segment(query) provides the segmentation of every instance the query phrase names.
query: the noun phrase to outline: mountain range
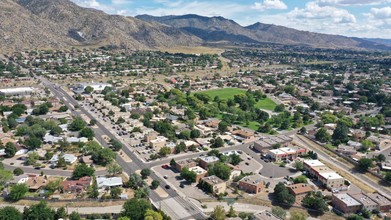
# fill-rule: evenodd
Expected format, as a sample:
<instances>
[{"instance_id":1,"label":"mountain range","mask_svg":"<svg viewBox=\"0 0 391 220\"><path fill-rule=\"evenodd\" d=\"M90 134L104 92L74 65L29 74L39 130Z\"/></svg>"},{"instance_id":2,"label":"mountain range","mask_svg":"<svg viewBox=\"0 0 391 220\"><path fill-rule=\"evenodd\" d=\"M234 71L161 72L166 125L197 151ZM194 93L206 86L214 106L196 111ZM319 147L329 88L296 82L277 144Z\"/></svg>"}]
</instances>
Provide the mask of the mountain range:
<instances>
[{"instance_id":1,"label":"mountain range","mask_svg":"<svg viewBox=\"0 0 391 220\"><path fill-rule=\"evenodd\" d=\"M381 39L363 39L301 31L281 26L258 23L244 27L234 21L221 17L205 17L197 15L170 16L156 17L148 15L140 15L135 17L115 15L110 15L95 9L83 8L68 0L0 0L0 50L6 51L31 49L38 48L43 49L48 48L59 49L77 46L90 47L110 46L138 50L180 46L198 46L198 45L223 42L227 44L257 44L268 43L290 45L298 45L327 48L378 49L391 50L390 41Z\"/></svg>"}]
</instances>

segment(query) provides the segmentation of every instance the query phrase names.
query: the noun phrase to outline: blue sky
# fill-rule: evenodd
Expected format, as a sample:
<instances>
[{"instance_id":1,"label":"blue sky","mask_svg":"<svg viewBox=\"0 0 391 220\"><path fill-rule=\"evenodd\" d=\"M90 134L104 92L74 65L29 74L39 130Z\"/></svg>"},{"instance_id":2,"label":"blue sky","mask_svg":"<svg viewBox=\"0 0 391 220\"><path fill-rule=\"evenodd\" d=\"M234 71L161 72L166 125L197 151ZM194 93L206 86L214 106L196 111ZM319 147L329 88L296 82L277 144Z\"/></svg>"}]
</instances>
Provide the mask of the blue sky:
<instances>
[{"instance_id":1,"label":"blue sky","mask_svg":"<svg viewBox=\"0 0 391 220\"><path fill-rule=\"evenodd\" d=\"M322 33L335 34L349 36L379 38L391 39L391 0L71 0L80 6L99 9L111 14L116 14L134 16L141 14L148 14L157 16L172 15L195 14L206 16L222 16L234 20L242 25L248 25L257 22L280 25L297 29Z\"/></svg>"}]
</instances>

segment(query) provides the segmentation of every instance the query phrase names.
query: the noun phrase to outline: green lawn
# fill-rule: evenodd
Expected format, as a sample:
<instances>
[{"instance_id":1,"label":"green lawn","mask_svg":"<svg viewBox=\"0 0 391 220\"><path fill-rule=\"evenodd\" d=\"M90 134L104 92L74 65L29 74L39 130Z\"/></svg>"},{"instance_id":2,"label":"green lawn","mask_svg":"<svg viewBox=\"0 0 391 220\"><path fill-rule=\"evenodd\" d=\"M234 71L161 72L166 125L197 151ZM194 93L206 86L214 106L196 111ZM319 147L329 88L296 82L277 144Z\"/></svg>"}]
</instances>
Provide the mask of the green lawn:
<instances>
[{"instance_id":1,"label":"green lawn","mask_svg":"<svg viewBox=\"0 0 391 220\"><path fill-rule=\"evenodd\" d=\"M276 103L269 98L264 98L266 99L261 100L257 103L255 105L256 108L259 108L268 110L273 111L275 109L276 105Z\"/></svg>"},{"instance_id":2,"label":"green lawn","mask_svg":"<svg viewBox=\"0 0 391 220\"><path fill-rule=\"evenodd\" d=\"M246 90L241 89L237 88L225 88L221 89L207 90L198 93L203 93L209 95L212 99L212 100L217 96L219 96L220 99L233 99L236 94L242 94L246 93ZM272 111L275 109L276 105L270 98L266 98L262 100L261 100L254 105L256 106L254 107Z\"/></svg>"},{"instance_id":3,"label":"green lawn","mask_svg":"<svg viewBox=\"0 0 391 220\"><path fill-rule=\"evenodd\" d=\"M243 126L256 131L259 129L260 125L259 123L255 121L251 121L251 123L250 121L248 125L244 124L246 123L240 124Z\"/></svg>"},{"instance_id":4,"label":"green lawn","mask_svg":"<svg viewBox=\"0 0 391 220\"><path fill-rule=\"evenodd\" d=\"M247 91L242 89L236 88L225 88L221 89L207 90L198 93L203 93L209 95L212 99L212 100L217 96L219 96L220 99L233 99L236 94L245 94L246 92Z\"/></svg>"}]
</instances>

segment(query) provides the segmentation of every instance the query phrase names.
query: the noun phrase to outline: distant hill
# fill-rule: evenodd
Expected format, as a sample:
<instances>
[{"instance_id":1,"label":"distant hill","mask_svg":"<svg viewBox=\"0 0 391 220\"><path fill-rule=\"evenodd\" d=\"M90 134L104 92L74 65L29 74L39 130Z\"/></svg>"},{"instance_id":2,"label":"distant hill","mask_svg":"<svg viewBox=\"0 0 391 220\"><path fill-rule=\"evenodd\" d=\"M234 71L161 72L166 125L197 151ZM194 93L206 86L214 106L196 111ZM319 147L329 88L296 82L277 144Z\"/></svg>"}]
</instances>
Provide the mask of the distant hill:
<instances>
[{"instance_id":1,"label":"distant hill","mask_svg":"<svg viewBox=\"0 0 391 220\"><path fill-rule=\"evenodd\" d=\"M17 49L15 50L34 48L61 48L80 45L85 46L89 45L96 46L102 46L109 45L137 49L146 49L158 47L185 46L192 46L201 44L202 40L192 35L187 34L180 30L166 25L158 24L153 24L131 17L127 17L115 15L109 15L99 10L82 8L68 0L0 0L0 44L1 49Z\"/></svg>"},{"instance_id":2,"label":"distant hill","mask_svg":"<svg viewBox=\"0 0 391 220\"><path fill-rule=\"evenodd\" d=\"M197 46L210 43L221 42L230 45L249 43L253 44L264 43L271 43L297 45L306 45L316 47L341 48L390 49L389 42L381 39L363 39L306 32L280 26L257 23L244 28L234 21L221 17L205 17L197 15L193 15L154 17L147 15L140 15L135 18L116 15L109 15L99 10L83 8L68 0L0 0L0 51L32 49L38 48L43 49L54 49L67 48L75 46L89 46L93 47L108 46L139 50L181 46Z\"/></svg>"},{"instance_id":3,"label":"distant hill","mask_svg":"<svg viewBox=\"0 0 391 220\"><path fill-rule=\"evenodd\" d=\"M356 48L369 49L391 49L380 42L372 41L356 38L352 38L336 35L322 34L305 31L301 31L281 26L259 23L244 27L231 20L220 17L206 17L195 15L169 16L158 17L147 15L140 15L135 18L150 22L157 22L179 28L182 30L195 35L206 41L228 41L234 43L273 43L293 45L306 45L314 47L337 48Z\"/></svg>"}]
</instances>

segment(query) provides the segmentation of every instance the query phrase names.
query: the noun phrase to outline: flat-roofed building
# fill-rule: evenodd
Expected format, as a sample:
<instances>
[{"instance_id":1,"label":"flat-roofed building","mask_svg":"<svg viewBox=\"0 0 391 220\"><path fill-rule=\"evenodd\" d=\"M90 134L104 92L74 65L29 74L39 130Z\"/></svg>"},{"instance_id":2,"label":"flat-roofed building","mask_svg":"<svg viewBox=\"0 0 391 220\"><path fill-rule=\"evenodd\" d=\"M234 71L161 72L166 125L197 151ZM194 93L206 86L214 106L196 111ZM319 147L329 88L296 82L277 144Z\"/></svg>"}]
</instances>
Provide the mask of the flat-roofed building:
<instances>
[{"instance_id":1,"label":"flat-roofed building","mask_svg":"<svg viewBox=\"0 0 391 220\"><path fill-rule=\"evenodd\" d=\"M10 88L0 89L0 95L5 96L28 96L34 93L34 89L30 87L17 87L15 88Z\"/></svg>"},{"instance_id":2,"label":"flat-roofed building","mask_svg":"<svg viewBox=\"0 0 391 220\"><path fill-rule=\"evenodd\" d=\"M195 166L195 167L188 168L190 169L188 170L196 173L196 180L195 182L197 183L203 178L207 175L208 172L206 172L208 171L199 166Z\"/></svg>"},{"instance_id":3,"label":"flat-roofed building","mask_svg":"<svg viewBox=\"0 0 391 220\"><path fill-rule=\"evenodd\" d=\"M199 157L199 164L202 168L207 169L208 169L208 166L213 164L219 161L219 158L215 156L202 156L204 157Z\"/></svg>"},{"instance_id":4,"label":"flat-roofed building","mask_svg":"<svg viewBox=\"0 0 391 220\"><path fill-rule=\"evenodd\" d=\"M349 195L357 201L362 204L362 208L368 210L372 211L375 210L379 210L379 205L369 197L366 194L362 193L348 193Z\"/></svg>"},{"instance_id":5,"label":"flat-roofed building","mask_svg":"<svg viewBox=\"0 0 391 220\"><path fill-rule=\"evenodd\" d=\"M258 140L254 142L254 149L260 152L261 152L266 149L272 149L274 145L275 146L277 145L280 147L285 147L289 146L292 142L293 139L285 135L277 135L275 136L266 136L262 137Z\"/></svg>"},{"instance_id":6,"label":"flat-roofed building","mask_svg":"<svg viewBox=\"0 0 391 220\"><path fill-rule=\"evenodd\" d=\"M255 175L250 175L252 176L247 176L243 178L239 181L239 189L252 194L257 194L261 192L264 186L264 183L259 176Z\"/></svg>"},{"instance_id":7,"label":"flat-roofed building","mask_svg":"<svg viewBox=\"0 0 391 220\"><path fill-rule=\"evenodd\" d=\"M189 168L195 167L197 164L194 160L188 159L183 159L185 160L176 161L175 165L175 169L179 171L179 172L184 168L186 167Z\"/></svg>"},{"instance_id":8,"label":"flat-roofed building","mask_svg":"<svg viewBox=\"0 0 391 220\"><path fill-rule=\"evenodd\" d=\"M152 139L149 143L150 147L154 148L157 152L158 151L162 148L165 147L168 139L166 137L162 136L157 136L157 138L153 140Z\"/></svg>"},{"instance_id":9,"label":"flat-roofed building","mask_svg":"<svg viewBox=\"0 0 391 220\"><path fill-rule=\"evenodd\" d=\"M346 193L341 193L339 194L333 194L332 197L332 203L334 207L335 208L340 211L344 213L355 213L360 210L361 210L362 206L362 204L356 200Z\"/></svg>"},{"instance_id":10,"label":"flat-roofed building","mask_svg":"<svg viewBox=\"0 0 391 220\"><path fill-rule=\"evenodd\" d=\"M328 189L335 190L333 189L339 190L344 188L344 178L335 172L331 172L327 173L320 173L319 176L319 181L323 183Z\"/></svg>"},{"instance_id":11,"label":"flat-roofed building","mask_svg":"<svg viewBox=\"0 0 391 220\"><path fill-rule=\"evenodd\" d=\"M218 177L214 175L206 177L205 177L201 179L200 183L200 187L205 191L209 192L210 193L217 194L224 193L226 190L226 182Z\"/></svg>"},{"instance_id":12,"label":"flat-roofed building","mask_svg":"<svg viewBox=\"0 0 391 220\"><path fill-rule=\"evenodd\" d=\"M295 160L298 156L303 155L308 151L304 148L300 148L286 147L285 147L277 149L269 150L269 154L268 155L274 160L278 162L279 161L286 160L284 159Z\"/></svg>"},{"instance_id":13,"label":"flat-roofed building","mask_svg":"<svg viewBox=\"0 0 391 220\"><path fill-rule=\"evenodd\" d=\"M379 210L383 212L389 212L391 209L391 201L389 199L382 195L378 193L370 193L372 194L367 194L367 196L377 203L379 206Z\"/></svg>"}]
</instances>

